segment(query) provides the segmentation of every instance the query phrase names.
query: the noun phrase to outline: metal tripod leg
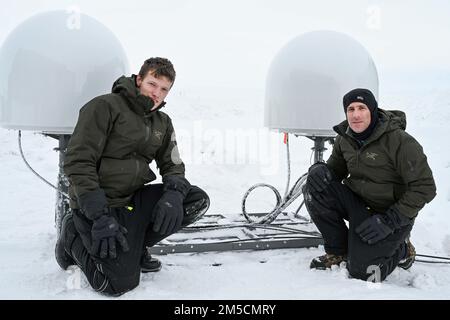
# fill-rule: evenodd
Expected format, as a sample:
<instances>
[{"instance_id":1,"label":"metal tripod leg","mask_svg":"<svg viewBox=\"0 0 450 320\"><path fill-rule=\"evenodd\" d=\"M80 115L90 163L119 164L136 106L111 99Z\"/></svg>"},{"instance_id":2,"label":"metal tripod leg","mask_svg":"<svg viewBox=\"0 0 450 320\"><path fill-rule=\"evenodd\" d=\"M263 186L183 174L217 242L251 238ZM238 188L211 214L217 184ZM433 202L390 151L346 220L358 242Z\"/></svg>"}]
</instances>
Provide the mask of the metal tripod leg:
<instances>
[{"instance_id":1,"label":"metal tripod leg","mask_svg":"<svg viewBox=\"0 0 450 320\"><path fill-rule=\"evenodd\" d=\"M326 148L325 147L325 142L328 141L332 144L334 143L334 137L330 137L312 136L308 136L306 137L314 141L314 146L312 149L314 152L314 163L323 161L323 153L328 149Z\"/></svg>"},{"instance_id":2,"label":"metal tripod leg","mask_svg":"<svg viewBox=\"0 0 450 320\"><path fill-rule=\"evenodd\" d=\"M65 192L63 193L68 194L69 183L67 178L64 173L63 169L66 152L68 143L71 136L69 135L58 135L59 144L58 148L55 149L59 151L59 166L58 181L57 185L58 189L56 196L55 219L55 224L57 231L58 238L61 231L61 224L62 220L66 214L70 211L69 199L63 196L60 191Z\"/></svg>"}]
</instances>

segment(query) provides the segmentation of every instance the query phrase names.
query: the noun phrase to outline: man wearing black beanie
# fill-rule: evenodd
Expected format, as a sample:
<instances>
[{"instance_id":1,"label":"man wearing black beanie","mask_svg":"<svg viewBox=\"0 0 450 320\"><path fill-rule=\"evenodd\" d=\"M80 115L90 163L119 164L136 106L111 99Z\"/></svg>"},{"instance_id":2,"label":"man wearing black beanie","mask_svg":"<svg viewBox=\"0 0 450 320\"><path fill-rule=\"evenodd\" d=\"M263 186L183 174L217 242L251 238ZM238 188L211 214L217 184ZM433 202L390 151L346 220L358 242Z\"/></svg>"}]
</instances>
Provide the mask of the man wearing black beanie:
<instances>
[{"instance_id":1,"label":"man wearing black beanie","mask_svg":"<svg viewBox=\"0 0 450 320\"><path fill-rule=\"evenodd\" d=\"M347 115L349 105L353 104L351 108L352 112L349 114L352 116L352 120L356 120L354 118L355 113L353 112L355 108L359 105L364 104L366 108L370 111L370 121L368 127L360 132L355 132L356 128L352 128L352 123L350 119L349 121L350 129L353 136L357 139L360 144L363 144L366 139L371 135L376 126L378 122L378 104L372 92L367 89L362 89L358 88L351 91L346 94L343 99L344 111ZM356 121L360 121L357 118Z\"/></svg>"},{"instance_id":2,"label":"man wearing black beanie","mask_svg":"<svg viewBox=\"0 0 450 320\"><path fill-rule=\"evenodd\" d=\"M347 93L343 98L343 106L347 119L333 128L337 134L331 155L326 163L318 162L309 168L307 181L303 190L306 207L313 221L323 236L324 242L325 254L313 259L310 266L313 269L326 269L345 261L350 276L358 279L378 282L383 281L397 266L408 270L415 260L415 250L409 239L415 218L420 210L436 196L436 188L432 173L421 145L406 132L406 115L401 111L389 111L378 108L378 103L370 90L358 88Z\"/></svg>"}]
</instances>

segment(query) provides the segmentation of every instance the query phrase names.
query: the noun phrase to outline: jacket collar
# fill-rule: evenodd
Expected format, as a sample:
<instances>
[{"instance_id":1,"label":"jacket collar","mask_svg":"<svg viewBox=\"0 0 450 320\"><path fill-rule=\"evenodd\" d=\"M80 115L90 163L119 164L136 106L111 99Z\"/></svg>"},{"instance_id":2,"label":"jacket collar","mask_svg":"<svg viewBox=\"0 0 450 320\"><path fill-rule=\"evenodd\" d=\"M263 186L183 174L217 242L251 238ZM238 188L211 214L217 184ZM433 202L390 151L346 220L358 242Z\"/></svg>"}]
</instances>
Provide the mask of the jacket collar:
<instances>
[{"instance_id":1,"label":"jacket collar","mask_svg":"<svg viewBox=\"0 0 450 320\"><path fill-rule=\"evenodd\" d=\"M129 107L136 113L140 115L145 117L149 117L154 114L155 111L159 110L167 104L163 101L157 109L150 111L154 104L153 100L148 97L141 94L136 84L136 75L133 74L131 77L122 76L115 81L112 88L112 93L117 93L125 97L128 102Z\"/></svg>"},{"instance_id":2,"label":"jacket collar","mask_svg":"<svg viewBox=\"0 0 450 320\"><path fill-rule=\"evenodd\" d=\"M400 111L387 111L379 108L379 118L378 123L375 128L373 132L364 143L364 146L378 139L385 133L399 128L404 130L406 127L406 117L404 113ZM358 144L357 140L353 136L349 127L347 119L339 124L333 127L334 131L340 135L344 138Z\"/></svg>"}]
</instances>

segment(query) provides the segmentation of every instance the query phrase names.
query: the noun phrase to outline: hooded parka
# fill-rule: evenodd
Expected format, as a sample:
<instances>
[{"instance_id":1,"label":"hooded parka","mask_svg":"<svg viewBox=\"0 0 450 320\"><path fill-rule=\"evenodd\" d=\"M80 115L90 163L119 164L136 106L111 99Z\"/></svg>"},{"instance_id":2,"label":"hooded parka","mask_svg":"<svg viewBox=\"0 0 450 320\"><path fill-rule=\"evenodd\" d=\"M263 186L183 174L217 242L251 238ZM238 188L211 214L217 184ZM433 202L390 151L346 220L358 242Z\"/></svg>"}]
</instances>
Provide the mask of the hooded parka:
<instances>
[{"instance_id":1,"label":"hooded parka","mask_svg":"<svg viewBox=\"0 0 450 320\"><path fill-rule=\"evenodd\" d=\"M109 207L117 207L126 205L130 200L134 192L144 185L156 179L155 175L148 166L154 159L159 169L161 176L172 175L184 176L185 167L179 156L174 130L170 117L159 110L165 103L156 110L150 111L154 104L151 99L141 94L135 83L136 76L128 77L122 76L114 82L111 93L94 98L81 108L77 124L70 139L64 165L64 171L70 182L69 192L71 208L79 209L78 197L88 192L104 189Z\"/></svg>"},{"instance_id":2,"label":"hooded parka","mask_svg":"<svg viewBox=\"0 0 450 320\"><path fill-rule=\"evenodd\" d=\"M338 135L331 155L326 164L337 177L365 202L368 206L376 212L383 213L391 206L402 214L411 218L416 217L420 209L434 198L436 194L436 188L432 173L421 145L410 135L406 131L406 117L403 111L386 111L379 108L379 122L371 135L361 146L352 135L347 120L334 127Z\"/></svg>"}]
</instances>

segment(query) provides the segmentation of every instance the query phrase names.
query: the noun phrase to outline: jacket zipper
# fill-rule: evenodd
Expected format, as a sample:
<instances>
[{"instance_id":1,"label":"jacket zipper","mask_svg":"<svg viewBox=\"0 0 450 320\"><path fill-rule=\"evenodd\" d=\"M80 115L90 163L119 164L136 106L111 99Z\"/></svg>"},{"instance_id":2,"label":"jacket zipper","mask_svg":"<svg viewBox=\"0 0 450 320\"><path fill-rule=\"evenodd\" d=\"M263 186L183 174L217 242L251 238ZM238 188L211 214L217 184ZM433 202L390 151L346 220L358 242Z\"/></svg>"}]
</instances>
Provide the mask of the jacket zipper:
<instances>
[{"instance_id":1,"label":"jacket zipper","mask_svg":"<svg viewBox=\"0 0 450 320\"><path fill-rule=\"evenodd\" d=\"M360 151L359 149L356 153L356 166L359 170L359 161L360 155Z\"/></svg>"},{"instance_id":2,"label":"jacket zipper","mask_svg":"<svg viewBox=\"0 0 450 320\"><path fill-rule=\"evenodd\" d=\"M148 140L150 136L150 129L146 124L146 132L145 141L144 140L145 144Z\"/></svg>"},{"instance_id":3,"label":"jacket zipper","mask_svg":"<svg viewBox=\"0 0 450 320\"><path fill-rule=\"evenodd\" d=\"M134 187L136 183L140 167L139 160L137 159L135 159L136 164L136 168L134 177L131 187Z\"/></svg>"}]
</instances>

